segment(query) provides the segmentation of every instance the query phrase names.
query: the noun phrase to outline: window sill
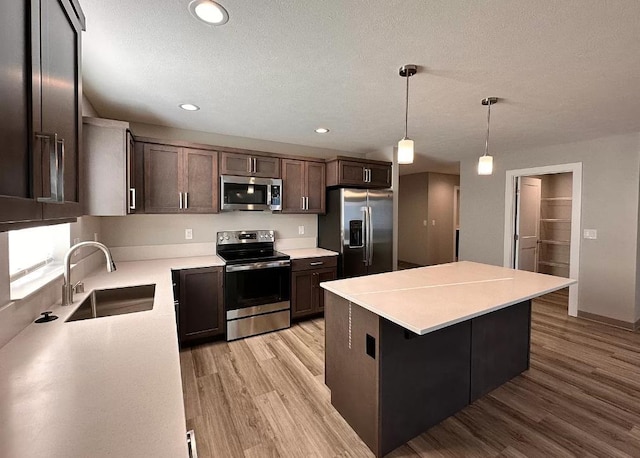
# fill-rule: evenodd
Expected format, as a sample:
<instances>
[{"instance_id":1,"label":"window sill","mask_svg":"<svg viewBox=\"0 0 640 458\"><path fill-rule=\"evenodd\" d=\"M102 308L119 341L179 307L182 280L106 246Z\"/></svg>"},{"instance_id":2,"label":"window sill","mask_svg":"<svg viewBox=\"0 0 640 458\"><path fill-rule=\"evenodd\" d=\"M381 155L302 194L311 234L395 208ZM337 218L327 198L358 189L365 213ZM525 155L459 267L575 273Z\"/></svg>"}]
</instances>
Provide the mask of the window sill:
<instances>
[{"instance_id":1,"label":"window sill","mask_svg":"<svg viewBox=\"0 0 640 458\"><path fill-rule=\"evenodd\" d=\"M10 284L10 291L11 301L21 300L36 292L48 284L62 277L64 270L63 264L58 262L50 264L15 281Z\"/></svg>"}]
</instances>

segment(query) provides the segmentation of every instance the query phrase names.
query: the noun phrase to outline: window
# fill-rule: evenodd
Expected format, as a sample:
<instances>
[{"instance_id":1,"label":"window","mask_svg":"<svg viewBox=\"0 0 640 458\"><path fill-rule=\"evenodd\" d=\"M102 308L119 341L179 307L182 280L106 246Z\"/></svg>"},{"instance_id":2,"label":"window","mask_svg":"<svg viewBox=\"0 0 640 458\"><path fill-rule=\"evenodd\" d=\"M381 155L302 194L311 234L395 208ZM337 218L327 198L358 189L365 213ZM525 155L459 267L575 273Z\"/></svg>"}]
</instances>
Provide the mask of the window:
<instances>
[{"instance_id":1,"label":"window","mask_svg":"<svg viewBox=\"0 0 640 458\"><path fill-rule=\"evenodd\" d=\"M9 270L11 282L18 280L33 272L37 271L52 265L61 265L64 255L70 244L70 224L61 224L13 231L9 231L8 235L9 245Z\"/></svg>"}]
</instances>

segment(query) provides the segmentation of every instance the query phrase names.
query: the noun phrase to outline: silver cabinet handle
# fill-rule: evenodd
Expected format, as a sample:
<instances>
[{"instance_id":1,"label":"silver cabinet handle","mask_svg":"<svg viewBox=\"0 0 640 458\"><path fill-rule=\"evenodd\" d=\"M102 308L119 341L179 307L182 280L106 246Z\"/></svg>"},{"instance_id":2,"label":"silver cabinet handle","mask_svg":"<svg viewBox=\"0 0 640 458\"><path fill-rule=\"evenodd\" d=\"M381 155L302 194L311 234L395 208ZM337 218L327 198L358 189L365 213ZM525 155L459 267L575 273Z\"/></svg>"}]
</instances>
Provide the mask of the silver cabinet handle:
<instances>
[{"instance_id":1,"label":"silver cabinet handle","mask_svg":"<svg viewBox=\"0 0 640 458\"><path fill-rule=\"evenodd\" d=\"M187 436L188 456L190 458L198 458L196 443L195 437L195 433L192 429L187 432Z\"/></svg>"},{"instance_id":2,"label":"silver cabinet handle","mask_svg":"<svg viewBox=\"0 0 640 458\"><path fill-rule=\"evenodd\" d=\"M184 208L187 209L188 209L188 192L185 192L184 195Z\"/></svg>"},{"instance_id":3,"label":"silver cabinet handle","mask_svg":"<svg viewBox=\"0 0 640 458\"><path fill-rule=\"evenodd\" d=\"M367 183L367 169L365 168L363 168L363 182Z\"/></svg>"},{"instance_id":4,"label":"silver cabinet handle","mask_svg":"<svg viewBox=\"0 0 640 458\"><path fill-rule=\"evenodd\" d=\"M58 139L57 133L51 133L39 132L35 134L36 138L48 141L49 145L49 159L50 165L49 169L50 177L50 197L38 197L36 201L46 203L64 203L64 166L65 150L64 139ZM60 143L60 149L57 148Z\"/></svg>"},{"instance_id":5,"label":"silver cabinet handle","mask_svg":"<svg viewBox=\"0 0 640 458\"><path fill-rule=\"evenodd\" d=\"M301 209L304 210L305 208L305 199L303 195L301 198Z\"/></svg>"},{"instance_id":6,"label":"silver cabinet handle","mask_svg":"<svg viewBox=\"0 0 640 458\"><path fill-rule=\"evenodd\" d=\"M366 173L366 182L369 183L371 182L371 169L365 169Z\"/></svg>"},{"instance_id":7,"label":"silver cabinet handle","mask_svg":"<svg viewBox=\"0 0 640 458\"><path fill-rule=\"evenodd\" d=\"M322 265L325 263L322 261L319 261L315 262L310 262L309 265L312 266L317 266Z\"/></svg>"},{"instance_id":8,"label":"silver cabinet handle","mask_svg":"<svg viewBox=\"0 0 640 458\"><path fill-rule=\"evenodd\" d=\"M252 172L255 173L257 173L257 160L254 156L254 158L252 158L253 164L253 168Z\"/></svg>"},{"instance_id":9,"label":"silver cabinet handle","mask_svg":"<svg viewBox=\"0 0 640 458\"><path fill-rule=\"evenodd\" d=\"M253 172L252 167L253 169L252 159L251 157L247 157L248 165L248 172L251 173Z\"/></svg>"},{"instance_id":10,"label":"silver cabinet handle","mask_svg":"<svg viewBox=\"0 0 640 458\"><path fill-rule=\"evenodd\" d=\"M183 196L182 192L179 192L179 209L183 209Z\"/></svg>"},{"instance_id":11,"label":"silver cabinet handle","mask_svg":"<svg viewBox=\"0 0 640 458\"><path fill-rule=\"evenodd\" d=\"M129 199L130 197L129 208L131 210L135 210L136 208L136 192L135 188L130 188L129 191Z\"/></svg>"},{"instance_id":12,"label":"silver cabinet handle","mask_svg":"<svg viewBox=\"0 0 640 458\"><path fill-rule=\"evenodd\" d=\"M309 198L310 197L306 196L306 210L309 210Z\"/></svg>"}]
</instances>

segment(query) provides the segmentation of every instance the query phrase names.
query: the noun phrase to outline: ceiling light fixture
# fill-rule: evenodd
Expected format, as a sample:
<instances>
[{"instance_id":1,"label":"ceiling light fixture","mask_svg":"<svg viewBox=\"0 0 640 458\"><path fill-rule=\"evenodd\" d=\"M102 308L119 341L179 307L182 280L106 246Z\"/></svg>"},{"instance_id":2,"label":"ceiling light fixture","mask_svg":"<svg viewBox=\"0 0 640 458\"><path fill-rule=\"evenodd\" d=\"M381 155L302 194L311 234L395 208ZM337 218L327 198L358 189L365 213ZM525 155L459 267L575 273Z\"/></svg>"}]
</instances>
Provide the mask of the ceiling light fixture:
<instances>
[{"instance_id":1,"label":"ceiling light fixture","mask_svg":"<svg viewBox=\"0 0 640 458\"><path fill-rule=\"evenodd\" d=\"M199 109L201 108L196 105L188 103L183 103L185 104L180 104L179 107L187 111L196 111L201 110Z\"/></svg>"},{"instance_id":2,"label":"ceiling light fixture","mask_svg":"<svg viewBox=\"0 0 640 458\"><path fill-rule=\"evenodd\" d=\"M403 138L398 143L398 164L409 164L413 163L414 157L414 144L413 140L409 139L407 135L408 127L408 114L409 92L409 78L417 73L417 66L412 64L403 65L399 70L399 74L401 77L406 78L406 98L405 121L405 133Z\"/></svg>"},{"instance_id":3,"label":"ceiling light fixture","mask_svg":"<svg viewBox=\"0 0 640 458\"><path fill-rule=\"evenodd\" d=\"M189 5L189 10L193 16L209 25L213 25L217 26L222 25L228 22L229 18L227 11L223 6L211 0L192 0Z\"/></svg>"},{"instance_id":4,"label":"ceiling light fixture","mask_svg":"<svg viewBox=\"0 0 640 458\"><path fill-rule=\"evenodd\" d=\"M330 130L326 128L320 127L315 129L315 132L321 134L328 133Z\"/></svg>"},{"instance_id":5,"label":"ceiling light fixture","mask_svg":"<svg viewBox=\"0 0 640 458\"><path fill-rule=\"evenodd\" d=\"M482 99L481 104L488 106L487 123L487 129L485 147L485 151L484 155L479 158L478 165L478 175L492 175L493 171L493 157L488 154L489 148L490 119L491 105L498 102L498 97L489 97Z\"/></svg>"}]
</instances>

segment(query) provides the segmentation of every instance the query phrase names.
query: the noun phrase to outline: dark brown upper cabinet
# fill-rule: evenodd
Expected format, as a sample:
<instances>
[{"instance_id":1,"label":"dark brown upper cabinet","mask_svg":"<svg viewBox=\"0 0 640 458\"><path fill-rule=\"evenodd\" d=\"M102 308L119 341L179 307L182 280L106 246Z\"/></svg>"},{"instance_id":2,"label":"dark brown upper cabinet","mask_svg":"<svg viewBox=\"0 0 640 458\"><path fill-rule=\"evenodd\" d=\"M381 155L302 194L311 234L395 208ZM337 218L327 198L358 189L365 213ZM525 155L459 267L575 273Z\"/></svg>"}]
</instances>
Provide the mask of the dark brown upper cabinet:
<instances>
[{"instance_id":1,"label":"dark brown upper cabinet","mask_svg":"<svg viewBox=\"0 0 640 458\"><path fill-rule=\"evenodd\" d=\"M84 17L76 0L59 0L3 2L0 8L0 27L3 31L3 39L0 44L2 67L12 72L0 72L0 130L3 140L3 152L0 158L0 225L3 230L10 229L7 224L30 222L34 226L44 220L69 219L83 214L80 199L80 152L82 120L81 115L81 31L84 25Z\"/></svg>"},{"instance_id":2,"label":"dark brown upper cabinet","mask_svg":"<svg viewBox=\"0 0 640 458\"><path fill-rule=\"evenodd\" d=\"M143 145L144 157L144 200L146 213L217 213L219 209L218 192L218 153L213 151L147 143Z\"/></svg>"},{"instance_id":3,"label":"dark brown upper cabinet","mask_svg":"<svg viewBox=\"0 0 640 458\"><path fill-rule=\"evenodd\" d=\"M220 152L220 175L251 176L269 178L280 178L281 174L280 167L280 158L250 154L229 152Z\"/></svg>"},{"instance_id":4,"label":"dark brown upper cabinet","mask_svg":"<svg viewBox=\"0 0 640 458\"><path fill-rule=\"evenodd\" d=\"M282 159L283 199L282 213L305 213L318 214L325 213L325 178L326 172L325 163L302 160L286 159Z\"/></svg>"},{"instance_id":5,"label":"dark brown upper cabinet","mask_svg":"<svg viewBox=\"0 0 640 458\"><path fill-rule=\"evenodd\" d=\"M326 186L331 187L335 186L346 187L375 188L387 188L391 186L391 170L392 164L388 162L368 160L362 160L354 158L344 157L339 157L327 162Z\"/></svg>"}]
</instances>

